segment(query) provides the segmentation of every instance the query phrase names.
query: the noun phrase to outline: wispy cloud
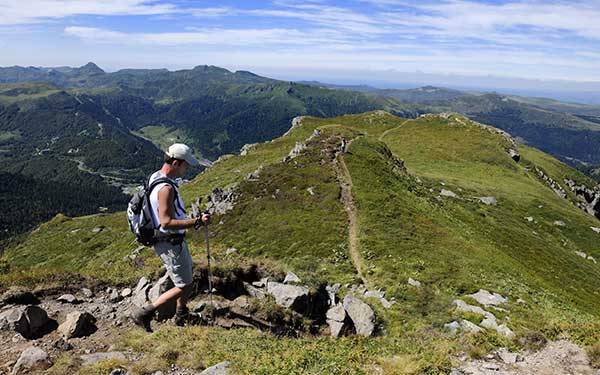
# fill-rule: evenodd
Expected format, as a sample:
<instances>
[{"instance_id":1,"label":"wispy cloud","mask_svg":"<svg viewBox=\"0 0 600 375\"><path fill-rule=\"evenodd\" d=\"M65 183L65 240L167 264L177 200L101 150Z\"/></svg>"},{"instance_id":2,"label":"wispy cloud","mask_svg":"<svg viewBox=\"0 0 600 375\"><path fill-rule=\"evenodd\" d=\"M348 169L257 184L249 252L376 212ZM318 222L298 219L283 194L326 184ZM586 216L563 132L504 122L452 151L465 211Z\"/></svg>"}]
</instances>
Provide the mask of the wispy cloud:
<instances>
[{"instance_id":1,"label":"wispy cloud","mask_svg":"<svg viewBox=\"0 0 600 375\"><path fill-rule=\"evenodd\" d=\"M24 1L4 0L0 0L0 25L11 25L42 22L49 19L57 19L77 15L103 15L107 16L116 15L148 15L165 14L175 12L177 8L174 5L167 3L160 4L155 1L143 0L104 0L100 1L90 0L30 0Z\"/></svg>"}]
</instances>

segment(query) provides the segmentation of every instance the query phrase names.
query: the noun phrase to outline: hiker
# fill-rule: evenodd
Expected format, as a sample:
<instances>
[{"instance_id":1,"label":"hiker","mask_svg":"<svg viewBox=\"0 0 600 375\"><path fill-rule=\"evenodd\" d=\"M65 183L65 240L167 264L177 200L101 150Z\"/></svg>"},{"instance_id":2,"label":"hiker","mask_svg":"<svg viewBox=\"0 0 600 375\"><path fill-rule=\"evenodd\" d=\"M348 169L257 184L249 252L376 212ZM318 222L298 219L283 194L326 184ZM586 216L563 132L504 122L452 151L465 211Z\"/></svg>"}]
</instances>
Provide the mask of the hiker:
<instances>
[{"instance_id":1,"label":"hiker","mask_svg":"<svg viewBox=\"0 0 600 375\"><path fill-rule=\"evenodd\" d=\"M340 153L343 154L345 153L346 145L347 145L346 140L344 137L342 137L340 147Z\"/></svg>"},{"instance_id":2,"label":"hiker","mask_svg":"<svg viewBox=\"0 0 600 375\"><path fill-rule=\"evenodd\" d=\"M192 282L192 259L185 238L185 228L198 228L203 225L208 225L210 221L210 215L206 213L197 218L186 218L184 205L176 185L173 181L158 184L150 193L153 220L156 234L154 248L155 252L162 260L175 287L162 294L152 303L137 309L132 313L132 320L138 325L151 332L150 323L154 316L156 309L175 299L177 304L175 319L175 325L182 326L187 320L189 311L186 305ZM172 180L183 175L190 165L199 165L198 161L192 154L191 149L186 145L177 143L170 146L164 157L164 163L161 168L150 176L149 185L160 178L167 178Z\"/></svg>"}]
</instances>

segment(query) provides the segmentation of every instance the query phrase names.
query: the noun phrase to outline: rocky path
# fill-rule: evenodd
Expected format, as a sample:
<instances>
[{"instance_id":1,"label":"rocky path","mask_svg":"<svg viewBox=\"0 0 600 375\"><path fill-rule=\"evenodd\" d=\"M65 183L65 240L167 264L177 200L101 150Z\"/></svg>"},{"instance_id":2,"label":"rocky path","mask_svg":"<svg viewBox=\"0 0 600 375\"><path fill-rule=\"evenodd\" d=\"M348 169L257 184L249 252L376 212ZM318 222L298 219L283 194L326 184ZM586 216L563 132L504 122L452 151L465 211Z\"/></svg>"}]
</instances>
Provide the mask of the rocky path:
<instances>
[{"instance_id":1,"label":"rocky path","mask_svg":"<svg viewBox=\"0 0 600 375\"><path fill-rule=\"evenodd\" d=\"M348 169L345 163L343 154L337 152L336 157L336 171L341 189L341 201L348 216L348 224L349 251L352 262L356 269L358 274L364 285L368 285L364 273L365 266L359 249L358 238L359 226L358 224L357 211L352 194L353 182ZM351 144L356 138L354 138L348 142L346 149L348 149Z\"/></svg>"}]
</instances>

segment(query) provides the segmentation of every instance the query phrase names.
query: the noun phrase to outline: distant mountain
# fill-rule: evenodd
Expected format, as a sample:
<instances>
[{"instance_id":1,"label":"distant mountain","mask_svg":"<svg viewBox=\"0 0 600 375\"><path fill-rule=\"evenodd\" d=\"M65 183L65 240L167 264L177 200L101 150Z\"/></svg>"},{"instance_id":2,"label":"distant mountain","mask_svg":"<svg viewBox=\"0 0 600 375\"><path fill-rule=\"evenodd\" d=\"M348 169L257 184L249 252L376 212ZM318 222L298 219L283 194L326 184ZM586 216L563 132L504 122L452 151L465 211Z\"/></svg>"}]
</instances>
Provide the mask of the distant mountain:
<instances>
[{"instance_id":1,"label":"distant mountain","mask_svg":"<svg viewBox=\"0 0 600 375\"><path fill-rule=\"evenodd\" d=\"M193 147L199 158L213 160L224 154L235 153L245 144L270 140L288 131L292 118L299 115L332 116L378 109L385 109L396 114L415 117L419 114L417 107L377 95L342 91L270 79L246 71L232 72L215 66L198 66L193 69L171 72L164 69L127 69L108 74L91 62L79 68L60 67L56 68L16 67L0 68L0 101L0 171L25 175L29 177L69 183L74 180L74 171L101 177L107 187L139 184L145 176L161 164L162 149L174 142L184 142ZM69 168L57 168L55 174L48 173L47 165L69 164ZM99 194L94 206L108 205ZM194 175L200 169L192 169L188 175Z\"/></svg>"}]
</instances>

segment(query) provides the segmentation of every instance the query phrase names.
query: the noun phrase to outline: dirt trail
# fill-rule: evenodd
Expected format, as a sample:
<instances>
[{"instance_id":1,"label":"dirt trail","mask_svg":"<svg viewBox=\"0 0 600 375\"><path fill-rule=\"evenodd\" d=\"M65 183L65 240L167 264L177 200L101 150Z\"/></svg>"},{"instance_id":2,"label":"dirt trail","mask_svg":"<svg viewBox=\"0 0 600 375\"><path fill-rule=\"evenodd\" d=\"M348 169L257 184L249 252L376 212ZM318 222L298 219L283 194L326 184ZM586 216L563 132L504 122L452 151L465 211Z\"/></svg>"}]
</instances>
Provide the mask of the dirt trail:
<instances>
[{"instance_id":1,"label":"dirt trail","mask_svg":"<svg viewBox=\"0 0 600 375\"><path fill-rule=\"evenodd\" d=\"M379 141L383 141L384 137L390 132L397 129L402 126L409 121L412 121L409 119L404 121L400 124L401 125L396 126L385 131L380 135L378 139Z\"/></svg>"},{"instance_id":2,"label":"dirt trail","mask_svg":"<svg viewBox=\"0 0 600 375\"><path fill-rule=\"evenodd\" d=\"M368 286L364 273L365 266L359 249L358 240L358 233L359 229L356 206L352 194L353 182L348 169L345 163L343 154L338 152L336 155L336 171L341 189L341 201L348 216L349 230L348 234L349 242L349 251L353 265L354 265L360 278L365 286ZM354 138L348 142L346 149L348 149L351 144L356 138Z\"/></svg>"}]
</instances>

